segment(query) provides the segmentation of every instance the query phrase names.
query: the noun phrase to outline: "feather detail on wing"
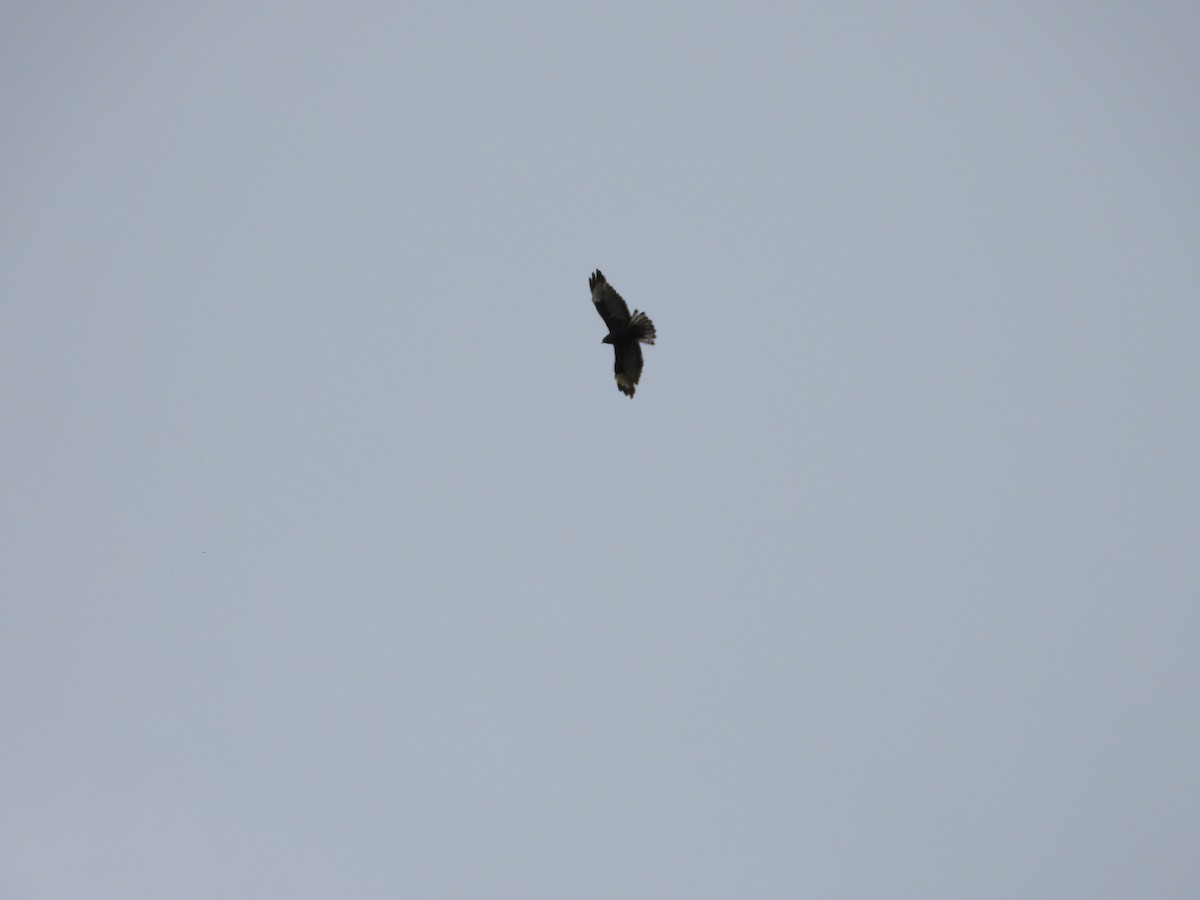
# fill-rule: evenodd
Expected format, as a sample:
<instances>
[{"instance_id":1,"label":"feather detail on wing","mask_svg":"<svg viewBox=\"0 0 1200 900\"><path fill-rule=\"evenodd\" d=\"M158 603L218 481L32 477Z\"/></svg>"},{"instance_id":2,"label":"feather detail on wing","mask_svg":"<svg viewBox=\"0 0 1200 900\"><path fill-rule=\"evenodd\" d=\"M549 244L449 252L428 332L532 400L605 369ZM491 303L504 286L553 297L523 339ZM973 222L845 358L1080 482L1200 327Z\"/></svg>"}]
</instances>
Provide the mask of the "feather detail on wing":
<instances>
[{"instance_id":1,"label":"feather detail on wing","mask_svg":"<svg viewBox=\"0 0 1200 900\"><path fill-rule=\"evenodd\" d=\"M599 269L588 279L594 305L611 332L615 331L630 322L630 315L628 307L624 300L606 280L603 274Z\"/></svg>"},{"instance_id":2,"label":"feather detail on wing","mask_svg":"<svg viewBox=\"0 0 1200 900\"><path fill-rule=\"evenodd\" d=\"M618 388L629 397L633 397L643 369L643 357L639 344L635 339L614 345L615 357L614 371Z\"/></svg>"}]
</instances>

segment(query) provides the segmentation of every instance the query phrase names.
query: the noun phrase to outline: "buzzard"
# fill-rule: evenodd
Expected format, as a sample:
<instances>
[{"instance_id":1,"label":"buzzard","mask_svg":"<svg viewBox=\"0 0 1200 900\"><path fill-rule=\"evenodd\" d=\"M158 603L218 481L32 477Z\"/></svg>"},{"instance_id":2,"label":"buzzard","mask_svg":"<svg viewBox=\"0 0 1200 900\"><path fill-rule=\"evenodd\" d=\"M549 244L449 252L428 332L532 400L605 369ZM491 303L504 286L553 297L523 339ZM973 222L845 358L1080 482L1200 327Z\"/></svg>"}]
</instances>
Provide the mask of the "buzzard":
<instances>
[{"instance_id":1,"label":"buzzard","mask_svg":"<svg viewBox=\"0 0 1200 900\"><path fill-rule=\"evenodd\" d=\"M613 344L615 355L615 376L618 389L632 399L643 369L643 359L639 342L654 345L656 336L655 326L646 314L635 309L632 316L625 301L607 281L601 271L597 270L589 278L593 303L610 331L602 342Z\"/></svg>"}]
</instances>

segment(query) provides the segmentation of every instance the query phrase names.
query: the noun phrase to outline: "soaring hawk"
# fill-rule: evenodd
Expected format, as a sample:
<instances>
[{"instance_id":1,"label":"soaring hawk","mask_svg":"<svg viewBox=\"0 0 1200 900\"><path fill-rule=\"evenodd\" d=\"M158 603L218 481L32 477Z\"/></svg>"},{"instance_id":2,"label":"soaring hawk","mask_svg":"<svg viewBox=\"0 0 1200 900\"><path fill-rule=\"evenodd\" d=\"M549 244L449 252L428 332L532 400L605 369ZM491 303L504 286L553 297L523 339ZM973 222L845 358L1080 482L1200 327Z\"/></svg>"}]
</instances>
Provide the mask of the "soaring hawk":
<instances>
[{"instance_id":1,"label":"soaring hawk","mask_svg":"<svg viewBox=\"0 0 1200 900\"><path fill-rule=\"evenodd\" d=\"M589 278L593 303L610 331L601 342L612 344L615 352L615 376L618 389L632 399L643 369L643 359L639 342L651 345L655 343L656 334L654 324L646 314L635 309L632 317L625 301L607 281L601 271L597 270Z\"/></svg>"}]
</instances>

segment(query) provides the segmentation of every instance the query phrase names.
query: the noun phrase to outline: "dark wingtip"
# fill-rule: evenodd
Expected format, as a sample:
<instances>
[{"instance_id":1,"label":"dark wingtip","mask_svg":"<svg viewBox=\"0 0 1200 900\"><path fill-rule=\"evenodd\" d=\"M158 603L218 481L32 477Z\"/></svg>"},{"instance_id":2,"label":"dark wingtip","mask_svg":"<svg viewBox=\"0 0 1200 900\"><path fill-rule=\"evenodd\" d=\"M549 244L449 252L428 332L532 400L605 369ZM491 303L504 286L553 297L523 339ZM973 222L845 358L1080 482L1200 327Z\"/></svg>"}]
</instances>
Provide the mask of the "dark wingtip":
<instances>
[{"instance_id":1,"label":"dark wingtip","mask_svg":"<svg viewBox=\"0 0 1200 900\"><path fill-rule=\"evenodd\" d=\"M594 273L589 278L589 288L594 292L597 284L606 283L605 275L597 268Z\"/></svg>"}]
</instances>

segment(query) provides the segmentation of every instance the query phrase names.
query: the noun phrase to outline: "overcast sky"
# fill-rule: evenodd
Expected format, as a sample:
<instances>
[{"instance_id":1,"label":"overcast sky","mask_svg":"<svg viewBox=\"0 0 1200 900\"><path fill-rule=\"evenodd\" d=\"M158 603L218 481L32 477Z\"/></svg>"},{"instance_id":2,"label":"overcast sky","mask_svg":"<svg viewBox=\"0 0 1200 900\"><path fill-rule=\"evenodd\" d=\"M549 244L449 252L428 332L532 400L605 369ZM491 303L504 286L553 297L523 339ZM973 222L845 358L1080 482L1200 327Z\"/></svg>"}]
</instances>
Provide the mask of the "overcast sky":
<instances>
[{"instance_id":1,"label":"overcast sky","mask_svg":"<svg viewBox=\"0 0 1200 900\"><path fill-rule=\"evenodd\" d=\"M14 2L0 10L0 506L1 894L7 898L666 898L1196 897L1200 891L1200 7L1193 3L329 4L244 1L194 4ZM586 281L596 267L658 326L636 398L620 395Z\"/></svg>"}]
</instances>

